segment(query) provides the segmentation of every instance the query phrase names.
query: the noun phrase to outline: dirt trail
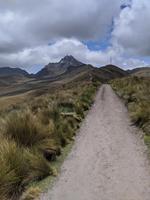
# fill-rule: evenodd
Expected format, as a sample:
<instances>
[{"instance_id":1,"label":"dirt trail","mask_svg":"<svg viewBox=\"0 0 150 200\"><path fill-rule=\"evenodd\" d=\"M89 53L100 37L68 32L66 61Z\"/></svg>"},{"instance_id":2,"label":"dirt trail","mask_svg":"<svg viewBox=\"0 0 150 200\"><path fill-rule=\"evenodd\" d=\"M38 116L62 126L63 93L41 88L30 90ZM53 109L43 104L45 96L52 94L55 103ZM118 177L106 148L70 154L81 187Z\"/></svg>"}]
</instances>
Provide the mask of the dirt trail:
<instances>
[{"instance_id":1,"label":"dirt trail","mask_svg":"<svg viewBox=\"0 0 150 200\"><path fill-rule=\"evenodd\" d=\"M61 173L53 187L48 193L42 195L41 200L150 200L150 166L145 152L146 148L139 136L140 135L135 134L136 129L130 125L130 122L126 108L120 100L115 94L109 85L103 85L98 92L95 103L89 113L81 127L74 146L70 154L63 165Z\"/></svg>"}]
</instances>

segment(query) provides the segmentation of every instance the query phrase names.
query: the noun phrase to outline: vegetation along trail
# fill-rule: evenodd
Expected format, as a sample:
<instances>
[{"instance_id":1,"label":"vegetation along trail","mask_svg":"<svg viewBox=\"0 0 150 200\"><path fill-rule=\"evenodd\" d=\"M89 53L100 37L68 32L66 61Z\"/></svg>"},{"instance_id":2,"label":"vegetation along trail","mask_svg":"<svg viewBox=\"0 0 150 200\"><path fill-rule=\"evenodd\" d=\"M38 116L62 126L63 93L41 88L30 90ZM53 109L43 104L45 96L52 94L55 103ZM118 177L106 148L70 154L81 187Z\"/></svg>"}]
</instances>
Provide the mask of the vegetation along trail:
<instances>
[{"instance_id":1,"label":"vegetation along trail","mask_svg":"<svg viewBox=\"0 0 150 200\"><path fill-rule=\"evenodd\" d=\"M61 173L51 190L41 196L41 200L150 200L150 180L149 178L150 168L147 157L145 152L146 148L139 136L134 133L138 130L132 126L125 107L119 98L118 98L109 85L103 85L100 89L96 97L96 100L93 106L81 127L74 146L71 153L63 164Z\"/></svg>"}]
</instances>

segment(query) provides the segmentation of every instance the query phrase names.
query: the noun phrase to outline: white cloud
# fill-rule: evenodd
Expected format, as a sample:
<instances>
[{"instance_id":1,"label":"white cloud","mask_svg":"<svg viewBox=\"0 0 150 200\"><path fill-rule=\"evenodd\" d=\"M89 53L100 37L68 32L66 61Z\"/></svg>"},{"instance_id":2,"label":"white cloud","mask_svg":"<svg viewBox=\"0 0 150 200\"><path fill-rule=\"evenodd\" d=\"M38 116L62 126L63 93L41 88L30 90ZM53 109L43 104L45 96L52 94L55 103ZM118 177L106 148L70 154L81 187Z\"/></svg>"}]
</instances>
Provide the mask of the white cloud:
<instances>
[{"instance_id":1,"label":"white cloud","mask_svg":"<svg viewBox=\"0 0 150 200\"><path fill-rule=\"evenodd\" d=\"M148 0L141 0L143 1L136 0L132 0L132 4L131 8L127 7L123 9L118 18L116 18L115 23L114 30L112 34L113 38L113 43L117 44L123 48L126 52L126 54L131 55L149 56L150 54L150 47L149 43L150 39L150 1Z\"/></svg>"},{"instance_id":2,"label":"white cloud","mask_svg":"<svg viewBox=\"0 0 150 200\"><path fill-rule=\"evenodd\" d=\"M68 38L75 37L80 40L93 39L98 39L102 38L106 34L109 29L112 22L112 18L116 16L119 12L120 8L120 0L111 0L111 5L109 0L83 0L85 1L77 0L43 0L45 1L37 0L6 0L4 1L0 1L0 52L12 51L20 51L26 48L46 44L61 38Z\"/></svg>"},{"instance_id":3,"label":"white cloud","mask_svg":"<svg viewBox=\"0 0 150 200\"><path fill-rule=\"evenodd\" d=\"M28 69L33 68L33 66L42 66L48 63L57 61L67 54L71 54L83 62L92 64L95 66L99 66L108 64L110 57L113 58L113 63L121 66L128 67L141 66L146 64L145 62L137 58L135 59L131 57L134 55L149 55L150 51L149 41L150 41L149 27L150 19L150 4L149 0L132 0L132 7L126 7L122 10L120 10L120 6L122 3L131 4L131 0L104 0L43 0L6 0L4 1L0 1L0 66L7 66L22 67ZM106 50L96 51L89 50L87 46L81 41L92 40L99 40L103 39L111 28L112 22L114 18L114 25L110 40L112 44ZM47 46L49 42L51 45Z\"/></svg>"},{"instance_id":4,"label":"white cloud","mask_svg":"<svg viewBox=\"0 0 150 200\"><path fill-rule=\"evenodd\" d=\"M146 64L144 62L137 59L126 59L121 56L121 54L119 54L118 49L111 47L104 51L93 51L89 50L87 46L78 40L73 38L71 39L62 39L48 46L49 45L44 45L33 48L29 48L22 51L18 53L13 53L9 55L9 60L7 56L0 57L1 62L5 63L7 61L11 66L15 67L15 66L24 68L30 71L31 71L31 68L34 72L38 71L36 69L37 65L42 67L51 61L52 62L56 62L66 55L72 55L76 58L84 63L91 64L98 67L108 64L111 57L113 60L113 64L115 64L121 66L125 68L128 66L134 67L135 66L142 66ZM35 66L35 68L32 67Z\"/></svg>"}]
</instances>

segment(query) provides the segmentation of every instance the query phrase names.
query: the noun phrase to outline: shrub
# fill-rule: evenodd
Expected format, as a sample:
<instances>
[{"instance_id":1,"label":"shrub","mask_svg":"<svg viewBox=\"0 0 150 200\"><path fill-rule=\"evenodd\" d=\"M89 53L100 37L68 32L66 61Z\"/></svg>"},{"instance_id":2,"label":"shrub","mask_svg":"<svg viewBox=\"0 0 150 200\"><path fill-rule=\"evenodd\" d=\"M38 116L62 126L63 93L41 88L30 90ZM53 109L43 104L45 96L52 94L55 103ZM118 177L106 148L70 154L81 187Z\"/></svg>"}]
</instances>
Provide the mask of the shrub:
<instances>
[{"instance_id":1,"label":"shrub","mask_svg":"<svg viewBox=\"0 0 150 200\"><path fill-rule=\"evenodd\" d=\"M50 121L53 117L53 109L47 108L46 110L45 108L41 110L37 113L39 114L37 115L42 124L47 125L51 122Z\"/></svg>"},{"instance_id":2,"label":"shrub","mask_svg":"<svg viewBox=\"0 0 150 200\"><path fill-rule=\"evenodd\" d=\"M44 156L48 161L53 161L57 159L55 158L61 154L61 148L59 144L57 143L56 142L54 139L49 139L51 138L43 140L36 144L35 149L38 149Z\"/></svg>"},{"instance_id":3,"label":"shrub","mask_svg":"<svg viewBox=\"0 0 150 200\"><path fill-rule=\"evenodd\" d=\"M35 153L32 152L23 148L18 147L16 143L5 139L1 139L0 144L0 199L4 199L4 197L7 199L17 199L24 189L27 184L35 180L39 180L53 173L53 172L50 167L46 160L39 154Z\"/></svg>"},{"instance_id":4,"label":"shrub","mask_svg":"<svg viewBox=\"0 0 150 200\"><path fill-rule=\"evenodd\" d=\"M74 130L73 129L66 119L64 119L61 123L59 127L59 129L62 133L63 137L66 139L71 139L72 138L74 134Z\"/></svg>"},{"instance_id":5,"label":"shrub","mask_svg":"<svg viewBox=\"0 0 150 200\"><path fill-rule=\"evenodd\" d=\"M49 103L46 97L41 98L43 97L41 97L39 98L35 99L37 100L31 101L31 103L29 103L29 107L33 113L37 113L40 109L47 108L48 107L48 103Z\"/></svg>"},{"instance_id":6,"label":"shrub","mask_svg":"<svg viewBox=\"0 0 150 200\"><path fill-rule=\"evenodd\" d=\"M34 200L39 198L41 191L39 187L31 187L25 192L24 193L21 198L21 200Z\"/></svg>"},{"instance_id":7,"label":"shrub","mask_svg":"<svg viewBox=\"0 0 150 200\"><path fill-rule=\"evenodd\" d=\"M8 141L4 139L2 139L0 143L0 199L2 199L2 196L6 196L9 200L10 197L14 198L20 194L23 189L25 184L25 180L28 175L28 165L25 159L24 158L24 154L23 149L21 149L13 142Z\"/></svg>"},{"instance_id":8,"label":"shrub","mask_svg":"<svg viewBox=\"0 0 150 200\"><path fill-rule=\"evenodd\" d=\"M8 138L16 141L18 145L22 145L26 147L31 147L35 144L41 140L42 140L49 136L46 129L39 121L39 120L29 112L28 111L22 112L24 113L19 112L11 114L6 121L6 127L5 133Z\"/></svg>"},{"instance_id":9,"label":"shrub","mask_svg":"<svg viewBox=\"0 0 150 200\"><path fill-rule=\"evenodd\" d=\"M142 103L137 103L134 111L131 112L131 118L133 122L137 125L141 127L150 120L150 113L149 106L147 102L140 102Z\"/></svg>"},{"instance_id":10,"label":"shrub","mask_svg":"<svg viewBox=\"0 0 150 200\"><path fill-rule=\"evenodd\" d=\"M74 104L72 102L66 101L62 101L64 102L60 102L58 103L58 107L60 111L61 112L74 112Z\"/></svg>"},{"instance_id":11,"label":"shrub","mask_svg":"<svg viewBox=\"0 0 150 200\"><path fill-rule=\"evenodd\" d=\"M46 177L53 174L53 170L51 169L49 164L43 156L37 151L31 152L33 151L28 150L26 151L25 152L25 159L28 164L29 170L27 180L29 182L37 180L41 180Z\"/></svg>"},{"instance_id":12,"label":"shrub","mask_svg":"<svg viewBox=\"0 0 150 200\"><path fill-rule=\"evenodd\" d=\"M75 110L77 114L78 115L82 118L84 118L84 112L83 103L82 105L80 101L77 101L75 105Z\"/></svg>"}]
</instances>

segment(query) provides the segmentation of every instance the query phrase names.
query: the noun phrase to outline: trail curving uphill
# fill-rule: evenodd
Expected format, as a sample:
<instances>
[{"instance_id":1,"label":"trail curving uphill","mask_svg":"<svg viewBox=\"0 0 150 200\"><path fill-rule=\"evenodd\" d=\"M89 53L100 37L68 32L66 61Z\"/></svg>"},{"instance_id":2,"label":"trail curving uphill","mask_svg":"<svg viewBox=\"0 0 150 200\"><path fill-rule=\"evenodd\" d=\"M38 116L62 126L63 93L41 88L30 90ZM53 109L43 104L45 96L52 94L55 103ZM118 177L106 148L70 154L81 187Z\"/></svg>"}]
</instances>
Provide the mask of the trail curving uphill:
<instances>
[{"instance_id":1,"label":"trail curving uphill","mask_svg":"<svg viewBox=\"0 0 150 200\"><path fill-rule=\"evenodd\" d=\"M150 166L145 152L146 148L139 136L140 135L135 134L136 129L132 126L131 126L127 111L123 104L113 91L109 85L103 85L100 89L96 97L96 100L93 106L81 127L74 146L70 154L62 166L61 174L51 190L41 196L41 200L150 200Z\"/></svg>"}]
</instances>

